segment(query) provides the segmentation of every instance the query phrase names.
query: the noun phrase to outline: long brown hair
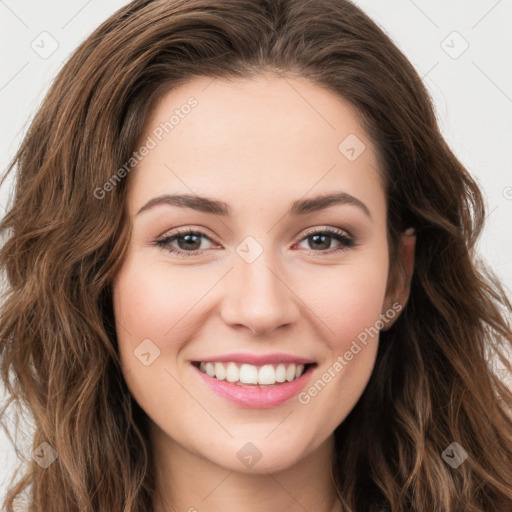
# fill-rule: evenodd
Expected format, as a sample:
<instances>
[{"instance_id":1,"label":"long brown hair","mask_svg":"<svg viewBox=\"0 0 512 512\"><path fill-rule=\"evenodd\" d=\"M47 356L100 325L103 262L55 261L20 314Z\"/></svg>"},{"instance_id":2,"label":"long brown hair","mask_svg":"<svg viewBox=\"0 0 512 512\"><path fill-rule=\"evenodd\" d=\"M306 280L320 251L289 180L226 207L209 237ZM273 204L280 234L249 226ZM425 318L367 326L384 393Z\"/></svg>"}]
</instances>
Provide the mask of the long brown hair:
<instances>
[{"instance_id":1,"label":"long brown hair","mask_svg":"<svg viewBox=\"0 0 512 512\"><path fill-rule=\"evenodd\" d=\"M20 479L12 483L3 505L11 512L17 495L30 488L30 511L146 512L150 507L155 481L145 415L128 392L117 351L110 285L123 260L130 232L125 203L129 173L115 173L132 158L151 110L164 93L195 77L246 78L268 70L279 76L301 76L351 102L377 150L388 196L388 234L393 268L398 268L398 235L409 225L416 229L416 257L409 301L395 325L381 333L375 369L359 402L335 432L336 455L333 470L344 511L367 512L379 506L392 511L502 512L512 509L512 394L491 368L490 359L496 356L511 371L506 351L512 348L512 330L506 319L512 306L497 278L480 260L474 248L486 217L481 191L440 135L431 100L417 72L384 32L356 6L346 0L135 0L111 16L78 47L53 83L8 170L18 169L14 195L0 228L6 240L0 252L0 264L7 282L0 317L0 348L2 377L10 398L2 412L4 429L8 406L27 407L35 425L32 450L45 443L59 455L46 469L31 458ZM469 456L456 470L440 454L455 441Z\"/></svg>"}]
</instances>

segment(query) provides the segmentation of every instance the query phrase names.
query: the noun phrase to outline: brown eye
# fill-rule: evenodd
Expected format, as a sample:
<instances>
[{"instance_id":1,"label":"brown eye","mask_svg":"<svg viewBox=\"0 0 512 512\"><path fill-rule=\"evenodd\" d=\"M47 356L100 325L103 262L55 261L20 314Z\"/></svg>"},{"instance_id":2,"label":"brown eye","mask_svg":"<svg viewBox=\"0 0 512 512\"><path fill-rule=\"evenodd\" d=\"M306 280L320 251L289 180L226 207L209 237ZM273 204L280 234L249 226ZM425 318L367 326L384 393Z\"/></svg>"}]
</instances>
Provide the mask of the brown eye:
<instances>
[{"instance_id":1,"label":"brown eye","mask_svg":"<svg viewBox=\"0 0 512 512\"><path fill-rule=\"evenodd\" d=\"M195 255L200 253L208 247L201 247L202 238L211 241L209 237L200 231L192 231L188 230L186 231L179 232L167 236L156 241L155 240L155 245L166 249L171 253L182 255ZM171 245L176 241L178 245Z\"/></svg>"},{"instance_id":2,"label":"brown eye","mask_svg":"<svg viewBox=\"0 0 512 512\"><path fill-rule=\"evenodd\" d=\"M301 242L308 240L308 247L306 248L313 252L324 253L331 248L332 241L334 240L338 242L340 247L329 253L347 249L356 245L354 240L341 231L330 229L324 229L324 230L313 232L302 238Z\"/></svg>"}]
</instances>

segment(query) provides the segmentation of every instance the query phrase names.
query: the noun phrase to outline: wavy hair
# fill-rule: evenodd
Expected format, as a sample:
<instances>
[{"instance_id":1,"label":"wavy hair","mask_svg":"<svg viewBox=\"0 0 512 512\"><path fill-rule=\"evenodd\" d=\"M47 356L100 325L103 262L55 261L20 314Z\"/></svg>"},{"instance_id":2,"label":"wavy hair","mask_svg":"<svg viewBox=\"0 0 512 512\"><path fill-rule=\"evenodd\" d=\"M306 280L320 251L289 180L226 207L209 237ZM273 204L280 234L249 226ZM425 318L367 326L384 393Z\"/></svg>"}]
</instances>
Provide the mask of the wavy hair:
<instances>
[{"instance_id":1,"label":"wavy hair","mask_svg":"<svg viewBox=\"0 0 512 512\"><path fill-rule=\"evenodd\" d=\"M110 283L123 262L131 229L125 205L129 175L120 180L100 199L97 192L131 156L142 136L148 116L165 93L197 77L245 79L269 70L277 76L302 77L339 95L353 106L377 151L388 200L387 225L392 268L400 272L399 238L405 227L416 228L416 254L409 301L395 324L381 335L374 371L358 403L335 432L335 456L332 470L344 512L368 512L378 507L394 512L502 512L512 509L512 393L491 367L493 358L512 371L507 354L512 347L511 303L497 277L476 254L475 246L484 224L485 208L481 190L441 136L430 96L415 69L387 35L373 20L348 0L135 0L113 14L76 49L55 79L3 178L16 169L14 192L0 228L5 241L0 251L0 264L5 280L0 319L1 374L9 399L1 412L4 430L9 406L26 407L33 420L32 450L47 442L59 456L46 470L30 456L12 479L3 507L13 512L17 498L28 491L31 512L146 512L151 506L155 477L145 415L128 391L118 355ZM455 470L440 455L454 440L468 452L468 459Z\"/></svg>"}]
</instances>

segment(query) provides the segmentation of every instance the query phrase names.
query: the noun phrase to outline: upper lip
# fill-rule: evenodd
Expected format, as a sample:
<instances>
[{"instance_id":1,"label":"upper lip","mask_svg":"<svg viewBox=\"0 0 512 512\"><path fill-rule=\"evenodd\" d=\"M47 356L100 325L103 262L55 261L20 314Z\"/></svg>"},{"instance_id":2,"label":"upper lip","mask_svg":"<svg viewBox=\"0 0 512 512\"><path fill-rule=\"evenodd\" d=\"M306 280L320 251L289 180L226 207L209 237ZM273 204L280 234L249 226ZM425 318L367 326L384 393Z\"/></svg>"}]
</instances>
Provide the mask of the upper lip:
<instances>
[{"instance_id":1,"label":"upper lip","mask_svg":"<svg viewBox=\"0 0 512 512\"><path fill-rule=\"evenodd\" d=\"M280 353L258 355L246 353L234 353L228 354L220 355L198 359L192 362L234 362L251 364L257 366L268 364L282 363L309 364L315 364L314 360L301 357L290 354Z\"/></svg>"}]
</instances>

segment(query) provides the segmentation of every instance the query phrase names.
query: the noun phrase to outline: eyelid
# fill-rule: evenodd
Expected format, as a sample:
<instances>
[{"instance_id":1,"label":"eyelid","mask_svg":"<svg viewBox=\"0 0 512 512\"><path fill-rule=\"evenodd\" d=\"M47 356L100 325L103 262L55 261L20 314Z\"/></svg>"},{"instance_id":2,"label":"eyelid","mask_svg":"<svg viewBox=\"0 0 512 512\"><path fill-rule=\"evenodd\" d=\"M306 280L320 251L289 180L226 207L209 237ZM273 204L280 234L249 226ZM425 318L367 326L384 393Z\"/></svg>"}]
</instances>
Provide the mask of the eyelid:
<instances>
[{"instance_id":1,"label":"eyelid","mask_svg":"<svg viewBox=\"0 0 512 512\"><path fill-rule=\"evenodd\" d=\"M209 239L220 245L220 243L217 239L215 235L211 234L211 232L206 228L202 226L189 225L183 227L175 228L165 231L163 234L156 237L155 241L164 240L173 236L191 234L189 233L200 234L205 238Z\"/></svg>"},{"instance_id":2,"label":"eyelid","mask_svg":"<svg viewBox=\"0 0 512 512\"><path fill-rule=\"evenodd\" d=\"M208 229L202 226L191 225L165 231L164 233L156 237L156 241L168 238L172 236L188 234L191 232L199 232L207 238L209 238L219 244L221 243L216 239L215 235L212 235ZM355 239L355 237L346 229L336 227L326 226L314 226L303 231L300 231L298 235L296 235L294 244L301 241L309 235L324 231L335 231L346 235L348 238Z\"/></svg>"},{"instance_id":3,"label":"eyelid","mask_svg":"<svg viewBox=\"0 0 512 512\"><path fill-rule=\"evenodd\" d=\"M307 249L306 252L310 254L321 255L327 255L336 254L342 251L358 246L359 244L354 236L348 231L341 228L329 226L314 226L300 233L296 238L292 246L302 242L312 235L319 234L325 234L329 237L340 243L342 246L336 249L320 250ZM181 236L192 235L207 239L212 242L221 245L216 239L216 237L209 234L209 230L202 226L196 227L192 225L184 227L177 228L167 231L155 239L151 244L166 250L167 252L181 256L190 256L203 255L208 249L189 251L178 249L169 249L171 243Z\"/></svg>"},{"instance_id":4,"label":"eyelid","mask_svg":"<svg viewBox=\"0 0 512 512\"><path fill-rule=\"evenodd\" d=\"M309 254L313 254L317 256L325 257L339 254L344 251L358 246L359 244L358 240L345 229L329 226L322 227L314 227L305 231L294 245L302 242L311 236L318 234L327 234L327 236L339 242L341 246L340 247L323 251L316 251L312 249L308 249L305 251Z\"/></svg>"},{"instance_id":5,"label":"eyelid","mask_svg":"<svg viewBox=\"0 0 512 512\"><path fill-rule=\"evenodd\" d=\"M301 231L300 234L300 238L297 239L297 241L301 241L304 238L311 234L315 234L319 232L335 232L339 234L342 234L347 237L354 240L355 238L348 230L332 226L315 226L311 228L307 228L305 232Z\"/></svg>"}]
</instances>

